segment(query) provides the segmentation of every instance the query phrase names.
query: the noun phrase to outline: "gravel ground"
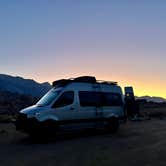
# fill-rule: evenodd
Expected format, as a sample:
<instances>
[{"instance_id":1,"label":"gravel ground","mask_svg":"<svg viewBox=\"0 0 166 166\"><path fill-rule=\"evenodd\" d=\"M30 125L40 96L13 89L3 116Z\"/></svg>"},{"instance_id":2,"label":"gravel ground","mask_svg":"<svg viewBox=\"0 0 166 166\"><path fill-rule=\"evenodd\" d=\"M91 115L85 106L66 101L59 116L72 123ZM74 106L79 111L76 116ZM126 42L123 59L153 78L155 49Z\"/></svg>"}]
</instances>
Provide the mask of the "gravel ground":
<instances>
[{"instance_id":1,"label":"gravel ground","mask_svg":"<svg viewBox=\"0 0 166 166\"><path fill-rule=\"evenodd\" d=\"M65 133L58 136L57 139L49 142L44 142L44 143L33 141L26 135L15 131L15 128L13 124L5 123L7 124L0 124L0 165L3 166L34 166L38 165L43 166L56 166L54 165L61 166L111 166L109 165L118 166L166 166L166 119L164 118L162 119L155 119L147 120L139 122L128 122L120 126L120 130L115 134L106 133L105 131L92 131L69 133Z\"/></svg>"}]
</instances>

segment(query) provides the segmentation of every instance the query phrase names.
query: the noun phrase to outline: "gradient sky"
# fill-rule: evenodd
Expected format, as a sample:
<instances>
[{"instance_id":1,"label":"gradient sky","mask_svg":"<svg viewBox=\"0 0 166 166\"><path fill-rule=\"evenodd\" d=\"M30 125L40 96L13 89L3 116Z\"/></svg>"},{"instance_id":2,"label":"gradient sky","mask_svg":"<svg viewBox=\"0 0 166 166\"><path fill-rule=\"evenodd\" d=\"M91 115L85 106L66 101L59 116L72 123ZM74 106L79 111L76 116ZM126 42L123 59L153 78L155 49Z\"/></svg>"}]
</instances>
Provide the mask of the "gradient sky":
<instances>
[{"instance_id":1,"label":"gradient sky","mask_svg":"<svg viewBox=\"0 0 166 166\"><path fill-rule=\"evenodd\" d=\"M31 78L39 82L51 82L57 79L74 77L82 75L93 75L100 79L118 81L121 86L130 85L134 86L135 92L138 96L146 95L166 97L166 5L166 1L162 0L147 0L141 1L135 0L6 0L0 0L0 73L21 76L27 78Z\"/></svg>"}]
</instances>

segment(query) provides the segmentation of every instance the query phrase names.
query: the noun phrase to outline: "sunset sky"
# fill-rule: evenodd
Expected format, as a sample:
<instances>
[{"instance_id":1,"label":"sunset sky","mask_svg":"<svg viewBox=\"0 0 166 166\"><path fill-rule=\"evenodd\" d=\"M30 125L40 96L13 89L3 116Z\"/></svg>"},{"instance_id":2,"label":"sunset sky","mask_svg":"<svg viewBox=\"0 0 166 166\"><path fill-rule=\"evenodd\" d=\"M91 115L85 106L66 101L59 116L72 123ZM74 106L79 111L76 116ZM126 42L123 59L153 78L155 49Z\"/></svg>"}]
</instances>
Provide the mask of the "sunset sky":
<instances>
[{"instance_id":1,"label":"sunset sky","mask_svg":"<svg viewBox=\"0 0 166 166\"><path fill-rule=\"evenodd\" d=\"M39 82L51 82L58 79L75 77L82 75L91 75L95 76L99 79L118 81L120 86L133 85L136 95L141 96L145 95L166 97L166 5L166 1L162 0L146 0L142 1L126 0L29 0L25 1L21 0L2 0L0 3L0 73L16 76L20 76L33 79Z\"/></svg>"}]
</instances>

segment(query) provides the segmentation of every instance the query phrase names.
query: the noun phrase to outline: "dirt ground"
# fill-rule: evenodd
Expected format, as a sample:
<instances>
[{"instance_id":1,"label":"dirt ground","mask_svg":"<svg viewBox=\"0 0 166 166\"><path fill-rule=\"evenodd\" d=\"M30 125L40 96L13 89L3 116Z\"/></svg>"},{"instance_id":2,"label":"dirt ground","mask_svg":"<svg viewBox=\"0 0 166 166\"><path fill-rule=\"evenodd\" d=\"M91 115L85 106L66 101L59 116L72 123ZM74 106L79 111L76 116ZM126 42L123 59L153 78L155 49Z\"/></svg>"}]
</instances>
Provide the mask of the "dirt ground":
<instances>
[{"instance_id":1,"label":"dirt ground","mask_svg":"<svg viewBox=\"0 0 166 166\"><path fill-rule=\"evenodd\" d=\"M43 166L47 165L52 166L73 166L77 165L82 166L111 166L109 165L118 166L166 166L166 118L162 119L155 119L147 120L139 122L128 122L120 126L120 130L115 134L109 134L102 130L100 131L91 131L62 134L54 141L41 143L32 141L28 136L21 133L15 131L14 125L10 124L0 124L0 165L3 166L30 166L28 165L34 166L38 165Z\"/></svg>"}]
</instances>

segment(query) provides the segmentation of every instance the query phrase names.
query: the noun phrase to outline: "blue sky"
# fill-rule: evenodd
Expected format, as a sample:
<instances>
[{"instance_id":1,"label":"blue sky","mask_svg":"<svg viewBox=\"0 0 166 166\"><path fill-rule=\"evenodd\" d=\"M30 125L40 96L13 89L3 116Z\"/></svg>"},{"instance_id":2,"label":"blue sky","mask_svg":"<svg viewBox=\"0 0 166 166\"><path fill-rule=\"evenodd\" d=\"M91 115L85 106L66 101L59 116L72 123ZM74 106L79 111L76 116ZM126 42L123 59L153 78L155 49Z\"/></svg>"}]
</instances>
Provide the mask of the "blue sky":
<instances>
[{"instance_id":1,"label":"blue sky","mask_svg":"<svg viewBox=\"0 0 166 166\"><path fill-rule=\"evenodd\" d=\"M40 82L48 81L50 82L56 79L86 75L94 75L99 79L114 80L119 82L122 86L129 85L133 85L137 95L154 95L166 97L166 92L165 88L166 80L166 69L165 65L166 59L166 49L165 45L166 41L166 1L160 0L132 1L132 0L40 0L33 1L31 0L26 1L18 0L2 0L0 3L0 52L0 72L5 74L18 75L28 78L32 78Z\"/></svg>"}]
</instances>

